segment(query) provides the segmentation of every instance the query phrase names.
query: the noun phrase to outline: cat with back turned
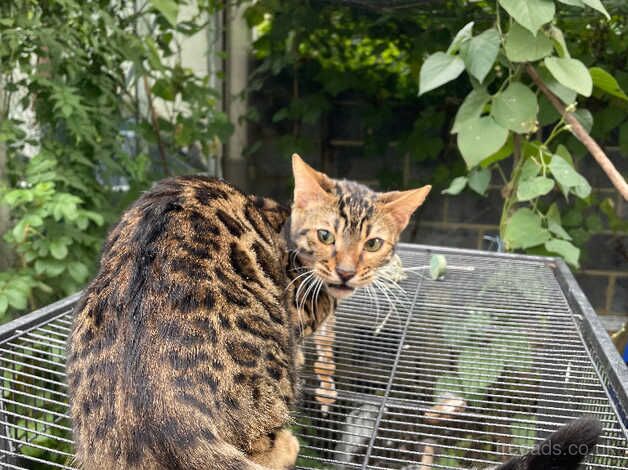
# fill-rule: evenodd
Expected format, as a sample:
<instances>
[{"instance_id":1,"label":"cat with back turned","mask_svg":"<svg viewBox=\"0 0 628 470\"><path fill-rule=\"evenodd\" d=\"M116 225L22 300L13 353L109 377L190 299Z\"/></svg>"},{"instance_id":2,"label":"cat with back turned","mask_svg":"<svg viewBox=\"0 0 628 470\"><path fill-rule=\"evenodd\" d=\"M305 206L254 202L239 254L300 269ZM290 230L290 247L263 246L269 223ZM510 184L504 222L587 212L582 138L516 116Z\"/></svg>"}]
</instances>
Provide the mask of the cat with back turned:
<instances>
[{"instance_id":1,"label":"cat with back turned","mask_svg":"<svg viewBox=\"0 0 628 470\"><path fill-rule=\"evenodd\" d=\"M103 249L100 269L78 302L67 350L67 376L77 462L81 469L234 470L288 469L294 466L300 446L289 430L292 409L297 398L299 344L304 337L322 328L334 329L330 323L337 301L376 281L393 258L399 235L429 192L429 186L414 190L377 193L355 182L334 180L316 171L295 155L292 160L296 188L291 212L269 199L246 195L225 182L201 177L171 178L157 184L130 207L110 233ZM333 370L315 365L324 397L334 401Z\"/></svg>"}]
</instances>

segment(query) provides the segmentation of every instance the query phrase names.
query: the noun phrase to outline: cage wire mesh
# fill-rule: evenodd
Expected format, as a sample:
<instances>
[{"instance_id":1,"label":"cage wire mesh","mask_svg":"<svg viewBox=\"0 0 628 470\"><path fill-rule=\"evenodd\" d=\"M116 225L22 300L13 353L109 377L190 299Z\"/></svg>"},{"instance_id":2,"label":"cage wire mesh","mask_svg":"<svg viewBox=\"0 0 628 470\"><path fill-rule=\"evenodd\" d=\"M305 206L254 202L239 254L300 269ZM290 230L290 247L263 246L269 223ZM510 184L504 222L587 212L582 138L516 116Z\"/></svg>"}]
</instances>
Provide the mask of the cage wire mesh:
<instances>
[{"instance_id":1,"label":"cage wire mesh","mask_svg":"<svg viewBox=\"0 0 628 470\"><path fill-rule=\"evenodd\" d=\"M293 428L302 445L297 468L357 468L423 470L430 468L487 468L525 450L570 419L586 414L599 417L605 431L595 454L587 458L586 469L628 469L628 435L626 430L627 374L597 318L563 262L550 259L402 245L399 252L409 277L388 290L357 293L338 308L333 347L335 352L337 401L323 412L314 394L318 384L311 367L317 356L315 341L307 341L302 396ZM64 347L71 325L74 296L0 327L0 364L3 374L0 408L0 468L72 468L72 445L64 367ZM429 276L430 257L434 252L446 255L448 267L444 279L433 281ZM319 346L329 339L319 336Z\"/></svg>"}]
</instances>

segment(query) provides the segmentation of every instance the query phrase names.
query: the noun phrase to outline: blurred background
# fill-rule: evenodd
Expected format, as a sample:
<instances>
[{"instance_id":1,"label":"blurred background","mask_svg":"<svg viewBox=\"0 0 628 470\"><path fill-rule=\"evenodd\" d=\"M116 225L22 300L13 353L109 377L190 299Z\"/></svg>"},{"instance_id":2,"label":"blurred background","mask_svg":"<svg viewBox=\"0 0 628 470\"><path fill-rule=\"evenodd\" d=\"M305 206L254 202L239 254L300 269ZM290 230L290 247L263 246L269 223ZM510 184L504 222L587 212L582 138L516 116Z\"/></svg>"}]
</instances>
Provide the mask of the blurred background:
<instances>
[{"instance_id":1,"label":"blurred background","mask_svg":"<svg viewBox=\"0 0 628 470\"><path fill-rule=\"evenodd\" d=\"M420 71L429 54L451 48L452 38L472 20L478 33L495 24L497 2L454 0L325 1L271 0L226 3L210 0L11 0L0 4L0 177L2 181L0 284L0 318L3 322L79 290L96 270L103 238L124 209L157 179L194 172L225 178L245 190L289 202L291 193L290 154L297 152L316 168L334 177L355 179L381 191L430 184L436 187L405 233L405 241L477 249L517 249L499 238L509 179L499 177L512 172L512 145L498 165L482 170L483 184L456 188L451 182L468 171L451 130L462 102L478 82L463 76L418 97ZM625 202L584 147L570 132L556 137L592 188L584 197L563 197L558 190L550 193L544 207L558 204L565 238L580 251L572 264L576 277L609 331L617 332L628 319L628 227ZM566 37L570 54L589 67L600 67L614 77L618 89L628 90L628 4L623 0L605 0L608 19L578 0L559 2L554 25ZM602 93L597 85L590 97L578 97L578 116L624 177L628 172L628 101L619 94ZM543 97L539 95L537 135L547 137L560 117ZM486 80L498 83L508 71L507 60L499 55ZM526 252L557 255L542 246L532 246Z\"/></svg>"}]
</instances>

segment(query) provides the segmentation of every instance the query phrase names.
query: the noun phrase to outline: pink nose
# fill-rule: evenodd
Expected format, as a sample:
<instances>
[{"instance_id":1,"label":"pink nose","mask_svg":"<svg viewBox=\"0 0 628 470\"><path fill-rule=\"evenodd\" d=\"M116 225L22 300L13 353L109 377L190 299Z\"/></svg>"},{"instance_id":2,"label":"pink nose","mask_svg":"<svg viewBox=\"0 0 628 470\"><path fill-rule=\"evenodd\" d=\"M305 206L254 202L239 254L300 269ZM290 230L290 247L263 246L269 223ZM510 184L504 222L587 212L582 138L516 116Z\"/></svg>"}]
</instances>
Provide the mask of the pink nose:
<instances>
[{"instance_id":1,"label":"pink nose","mask_svg":"<svg viewBox=\"0 0 628 470\"><path fill-rule=\"evenodd\" d=\"M346 282L352 278L355 274L355 270L348 270L337 267L336 271L338 275L343 282Z\"/></svg>"}]
</instances>

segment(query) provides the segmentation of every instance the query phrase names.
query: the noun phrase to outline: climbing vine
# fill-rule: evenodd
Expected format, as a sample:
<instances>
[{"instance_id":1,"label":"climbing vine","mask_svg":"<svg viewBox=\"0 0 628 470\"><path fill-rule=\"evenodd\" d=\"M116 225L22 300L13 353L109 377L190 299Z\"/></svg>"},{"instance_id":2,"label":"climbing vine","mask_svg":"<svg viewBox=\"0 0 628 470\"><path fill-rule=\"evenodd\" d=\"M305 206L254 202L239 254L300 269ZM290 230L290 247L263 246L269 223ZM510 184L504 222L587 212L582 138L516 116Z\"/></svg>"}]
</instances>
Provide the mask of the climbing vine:
<instances>
[{"instance_id":1,"label":"climbing vine","mask_svg":"<svg viewBox=\"0 0 628 470\"><path fill-rule=\"evenodd\" d=\"M564 33L556 24L556 6L553 1L537 0L524 3L511 0L499 0L496 4L494 25L474 35L474 23L470 22L459 30L446 50L432 54L423 63L420 74L419 94L426 93L456 78L466 71L472 88L457 111L451 132L457 135L457 146L470 171L467 175L456 178L444 192L458 195L466 185L481 194L486 190L494 171L502 178L504 203L499 228L506 250L524 249L536 253L559 255L576 268L579 263L580 251L574 238L564 226L562 217L570 197L591 202L591 185L578 170L565 139L566 134L575 133L582 142L594 124L591 112L579 104L578 97L590 97L595 92L603 100L627 102L628 97L612 75L599 66L588 67L579 59L571 55ZM562 2L576 8L591 7L610 21L611 16L599 0L583 0L575 2ZM602 203L610 217L612 203L609 198ZM512 170L508 177L503 167L506 158Z\"/></svg>"},{"instance_id":2,"label":"climbing vine","mask_svg":"<svg viewBox=\"0 0 628 470\"><path fill-rule=\"evenodd\" d=\"M120 211L156 178L191 170L196 155L211 156L216 140L227 137L232 126L216 107L217 91L209 87L209 76L196 74L182 63L181 41L205 30L213 12L221 6L212 0L157 0L129 2L89 0L17 0L0 4L0 151L6 159L6 174L3 182L2 201L8 212L3 261L5 265L0 276L0 315L32 308L78 290L94 271L106 228L116 219Z\"/></svg>"}]
</instances>

